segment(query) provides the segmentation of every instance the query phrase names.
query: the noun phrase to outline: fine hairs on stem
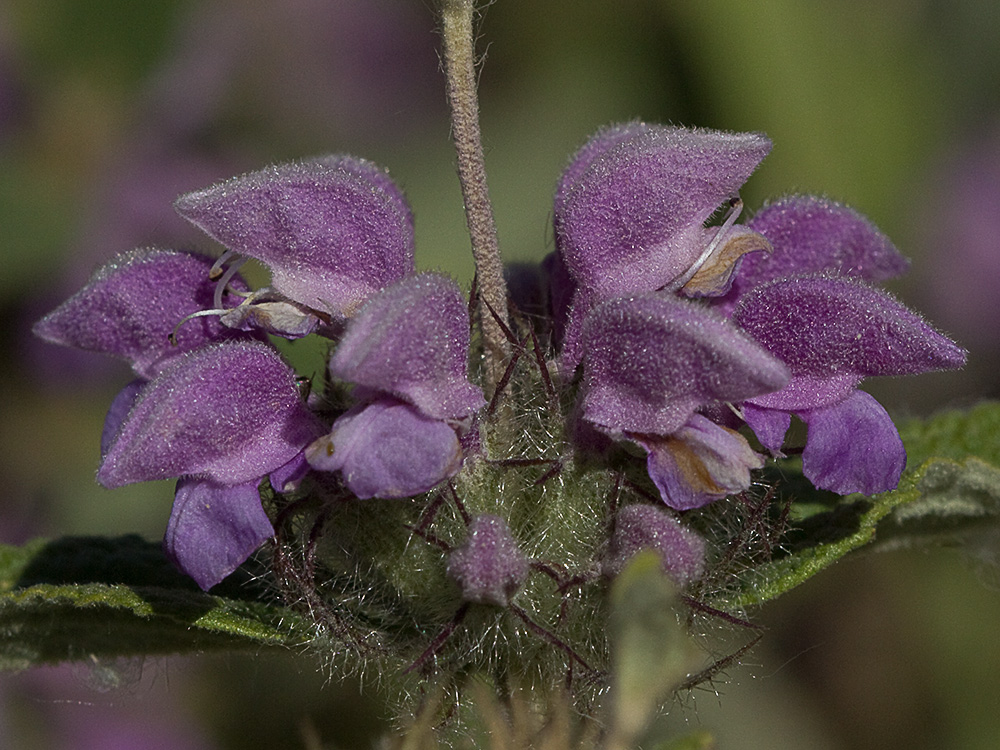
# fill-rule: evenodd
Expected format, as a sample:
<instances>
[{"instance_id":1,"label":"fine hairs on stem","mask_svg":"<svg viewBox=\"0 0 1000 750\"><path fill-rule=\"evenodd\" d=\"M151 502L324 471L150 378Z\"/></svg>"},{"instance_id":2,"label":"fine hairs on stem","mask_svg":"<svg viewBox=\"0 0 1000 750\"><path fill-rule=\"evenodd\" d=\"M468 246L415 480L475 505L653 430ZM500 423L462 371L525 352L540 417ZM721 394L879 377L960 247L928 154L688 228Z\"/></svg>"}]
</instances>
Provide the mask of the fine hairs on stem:
<instances>
[{"instance_id":1,"label":"fine hairs on stem","mask_svg":"<svg viewBox=\"0 0 1000 750\"><path fill-rule=\"evenodd\" d=\"M481 326L485 356L485 389L488 397L502 374L509 354L509 345L503 333L503 326L508 324L507 295L492 208L489 196L480 130L473 34L474 0L439 0L442 25L442 51L453 138L457 155L457 165L477 275L479 294L478 319ZM488 312L492 309L496 314L496 318Z\"/></svg>"}]
</instances>

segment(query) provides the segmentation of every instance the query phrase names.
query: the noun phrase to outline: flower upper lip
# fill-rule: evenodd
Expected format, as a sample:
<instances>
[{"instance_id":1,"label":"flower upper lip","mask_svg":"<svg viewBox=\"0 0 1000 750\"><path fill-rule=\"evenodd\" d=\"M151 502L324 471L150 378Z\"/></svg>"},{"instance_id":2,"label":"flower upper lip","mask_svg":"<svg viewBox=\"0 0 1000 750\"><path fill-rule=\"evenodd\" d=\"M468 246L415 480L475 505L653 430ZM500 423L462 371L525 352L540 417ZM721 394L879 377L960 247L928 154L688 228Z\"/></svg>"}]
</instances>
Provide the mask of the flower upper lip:
<instances>
[{"instance_id":1,"label":"flower upper lip","mask_svg":"<svg viewBox=\"0 0 1000 750\"><path fill-rule=\"evenodd\" d=\"M273 288L287 299L341 318L346 317L376 291L414 273L413 218L407 201L386 173L370 162L340 154L273 166L179 198L174 205L179 213L233 252L255 258L271 268Z\"/></svg>"},{"instance_id":2,"label":"flower upper lip","mask_svg":"<svg viewBox=\"0 0 1000 750\"><path fill-rule=\"evenodd\" d=\"M721 204L733 197L771 148L770 140L759 134L684 129L635 123L600 133L580 151L561 183L556 197L554 218L557 247L577 283L601 299L649 291L665 286L690 267L703 251L703 224Z\"/></svg>"},{"instance_id":3,"label":"flower upper lip","mask_svg":"<svg viewBox=\"0 0 1000 750\"><path fill-rule=\"evenodd\" d=\"M555 287L554 297L570 299L556 328L562 333L561 368L568 374L578 365L583 352L580 337L585 318L592 308L609 299L653 291L688 282L711 253L723 247L731 226L706 228L704 224L724 202L732 201L748 177L770 150L771 142L762 134L683 129L635 122L602 130L583 146L564 173L555 197L554 224L557 251L566 276ZM739 253L724 252L720 263L710 262L693 295L718 294L728 289L733 268L739 261ZM762 237L759 242L739 244L742 252L768 248Z\"/></svg>"}]
</instances>

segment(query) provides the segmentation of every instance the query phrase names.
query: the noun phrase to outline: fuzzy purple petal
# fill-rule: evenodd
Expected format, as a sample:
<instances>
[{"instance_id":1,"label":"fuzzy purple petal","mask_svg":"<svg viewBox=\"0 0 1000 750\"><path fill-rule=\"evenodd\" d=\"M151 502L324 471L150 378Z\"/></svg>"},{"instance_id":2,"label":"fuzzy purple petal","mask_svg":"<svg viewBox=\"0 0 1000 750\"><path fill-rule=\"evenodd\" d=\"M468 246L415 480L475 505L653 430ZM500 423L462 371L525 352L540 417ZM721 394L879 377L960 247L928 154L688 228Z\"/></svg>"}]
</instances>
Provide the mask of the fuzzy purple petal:
<instances>
[{"instance_id":1,"label":"fuzzy purple petal","mask_svg":"<svg viewBox=\"0 0 1000 750\"><path fill-rule=\"evenodd\" d=\"M300 399L293 372L274 350L261 343L223 343L194 351L167 368L143 390L105 456L97 477L102 485L113 488L129 483L189 475L227 485L241 484L255 480L291 461L322 429Z\"/></svg>"},{"instance_id":2,"label":"fuzzy purple petal","mask_svg":"<svg viewBox=\"0 0 1000 750\"><path fill-rule=\"evenodd\" d=\"M648 451L647 470L666 505L677 510L686 510L703 506L713 501L746 489L750 484L750 470L761 468L764 462L761 456L753 451L743 436L734 431L715 424L701 415L694 414L682 428L666 438L630 435L629 437Z\"/></svg>"},{"instance_id":3,"label":"fuzzy purple petal","mask_svg":"<svg viewBox=\"0 0 1000 750\"><path fill-rule=\"evenodd\" d=\"M791 414L783 411L762 408L746 402L741 408L744 419L763 447L773 455L779 455L786 434L791 424Z\"/></svg>"},{"instance_id":4,"label":"fuzzy purple petal","mask_svg":"<svg viewBox=\"0 0 1000 750\"><path fill-rule=\"evenodd\" d=\"M733 321L769 351L787 364L794 377L782 391L752 399L756 405L792 411L828 405L845 397L866 376L918 374L925 371L955 369L964 365L966 352L888 294L853 279L821 276L781 279L763 284L744 295L733 314Z\"/></svg>"},{"instance_id":5,"label":"fuzzy purple petal","mask_svg":"<svg viewBox=\"0 0 1000 750\"><path fill-rule=\"evenodd\" d=\"M136 379L127 384L114 398L105 417L100 444L102 457L106 455L119 432L123 423L137 400L147 381L140 379Z\"/></svg>"},{"instance_id":6,"label":"fuzzy purple petal","mask_svg":"<svg viewBox=\"0 0 1000 750\"><path fill-rule=\"evenodd\" d=\"M444 422L426 417L408 404L391 399L382 399L371 403L354 407L336 420L329 435L323 436L310 445L306 454L311 467L323 471L340 471L345 484L356 497L364 499L373 497L390 498L409 497L429 490L458 471L462 462L462 451L455 431Z\"/></svg>"},{"instance_id":7,"label":"fuzzy purple petal","mask_svg":"<svg viewBox=\"0 0 1000 750\"><path fill-rule=\"evenodd\" d=\"M468 381L468 360L470 337L467 305L458 287L448 278L435 274L421 274L406 279L374 296L349 323L340 343L330 360L330 371L334 376L370 389L393 395L411 403L427 416L437 419L459 419L470 415L485 404L481 391Z\"/></svg>"},{"instance_id":8,"label":"fuzzy purple petal","mask_svg":"<svg viewBox=\"0 0 1000 750\"><path fill-rule=\"evenodd\" d=\"M600 299L660 289L690 267L705 247L704 223L722 203L736 193L770 149L770 141L758 133L730 133L659 126L641 126L634 131L613 132L607 148L599 133L596 146L586 145L560 187L554 219L557 247L576 282L594 291Z\"/></svg>"},{"instance_id":9,"label":"fuzzy purple petal","mask_svg":"<svg viewBox=\"0 0 1000 750\"><path fill-rule=\"evenodd\" d=\"M115 356L127 360L140 377L151 379L173 359L208 342L235 337L234 333L220 323L217 318L208 316L190 320L177 327L184 318L199 311L212 308L215 283L209 280L210 258L194 254L167 250L141 249L120 255L98 270L83 289L33 326L35 334L50 342ZM232 281L233 288L243 290L247 287L237 278ZM176 346L168 339L176 327Z\"/></svg>"},{"instance_id":10,"label":"fuzzy purple petal","mask_svg":"<svg viewBox=\"0 0 1000 750\"><path fill-rule=\"evenodd\" d=\"M293 301L338 317L347 317L372 294L414 272L413 222L408 204L386 172L364 160L343 156L329 156L301 162L276 165L182 197L175 203L178 212L230 250L259 260L271 268L273 288Z\"/></svg>"},{"instance_id":11,"label":"fuzzy purple petal","mask_svg":"<svg viewBox=\"0 0 1000 750\"><path fill-rule=\"evenodd\" d=\"M884 408L871 396L863 391L856 391L845 400L832 406L800 412L799 416L808 424L807 442L802 455L803 472L817 488L830 490L843 495L858 492L870 495L894 489L906 464L906 452L897 430Z\"/></svg>"},{"instance_id":12,"label":"fuzzy purple petal","mask_svg":"<svg viewBox=\"0 0 1000 750\"><path fill-rule=\"evenodd\" d=\"M612 300L594 309L586 323L583 338L584 345L583 418L610 433L630 432L666 436L681 428L698 407L712 401L738 401L782 388L789 378L785 366L719 316L701 306L663 294L652 294Z\"/></svg>"},{"instance_id":13,"label":"fuzzy purple petal","mask_svg":"<svg viewBox=\"0 0 1000 750\"><path fill-rule=\"evenodd\" d=\"M207 590L221 581L243 563L263 542L274 534L270 520L262 508L256 482L232 486L223 486L204 481L181 479L177 485L173 507L164 540L164 548L167 555L181 571L190 576L203 590Z\"/></svg>"},{"instance_id":14,"label":"fuzzy purple petal","mask_svg":"<svg viewBox=\"0 0 1000 750\"><path fill-rule=\"evenodd\" d=\"M908 270L909 262L895 247L889 238L880 231L866 218L850 208L829 200L813 196L791 196L769 204L747 222L747 226L765 236L772 243L772 254L756 254L745 259L741 267L736 284L740 290L745 291L761 283L784 276L810 274L824 272L834 275L852 277L878 283L900 276Z\"/></svg>"},{"instance_id":15,"label":"fuzzy purple petal","mask_svg":"<svg viewBox=\"0 0 1000 750\"><path fill-rule=\"evenodd\" d=\"M584 356L584 325L590 313L594 307L590 293L584 287L576 286L566 308L563 320L557 320L555 324L555 330L559 334L560 352L557 362L560 373L565 379L569 380Z\"/></svg>"},{"instance_id":16,"label":"fuzzy purple petal","mask_svg":"<svg viewBox=\"0 0 1000 750\"><path fill-rule=\"evenodd\" d=\"M561 176L554 197L554 210L556 215L562 215L567 198L572 192L581 176L590 168L594 161L614 146L657 127L638 121L606 126L593 135L573 156Z\"/></svg>"},{"instance_id":17,"label":"fuzzy purple petal","mask_svg":"<svg viewBox=\"0 0 1000 750\"><path fill-rule=\"evenodd\" d=\"M505 606L525 581L529 572L528 561L518 547L507 523L500 517L488 514L477 516L470 522L466 542L449 555L447 569L448 575L459 583L464 601Z\"/></svg>"},{"instance_id":18,"label":"fuzzy purple petal","mask_svg":"<svg viewBox=\"0 0 1000 750\"><path fill-rule=\"evenodd\" d=\"M606 559L603 565L603 572L610 576L618 575L632 557L643 549L652 549L660 555L664 572L678 584L684 586L700 578L704 569L705 547L704 541L697 533L683 525L675 515L658 507L636 504L623 507L618 512Z\"/></svg>"},{"instance_id":19,"label":"fuzzy purple petal","mask_svg":"<svg viewBox=\"0 0 1000 750\"><path fill-rule=\"evenodd\" d=\"M280 493L289 492L297 489L302 480L311 468L306 458L304 449L288 463L271 472L268 477L270 484L275 491Z\"/></svg>"}]
</instances>

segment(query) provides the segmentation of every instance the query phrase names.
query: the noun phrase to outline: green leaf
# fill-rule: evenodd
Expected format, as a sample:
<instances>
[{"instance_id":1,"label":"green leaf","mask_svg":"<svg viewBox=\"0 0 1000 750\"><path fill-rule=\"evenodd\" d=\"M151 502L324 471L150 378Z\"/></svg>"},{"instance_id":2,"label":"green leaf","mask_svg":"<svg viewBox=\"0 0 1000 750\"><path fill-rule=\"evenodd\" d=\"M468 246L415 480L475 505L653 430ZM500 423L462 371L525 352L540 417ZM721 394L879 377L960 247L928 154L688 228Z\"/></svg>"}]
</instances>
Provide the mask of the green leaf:
<instances>
[{"instance_id":1,"label":"green leaf","mask_svg":"<svg viewBox=\"0 0 1000 750\"><path fill-rule=\"evenodd\" d=\"M723 610L739 610L758 605L775 598L807 580L851 551L866 545L873 540L879 522L899 505L916 499L917 495L911 477L903 480L897 490L879 495L871 499L858 495L847 497L832 510L810 516L808 520L808 536L796 539L791 553L752 568L740 577L735 590L727 590L709 600L709 604Z\"/></svg>"},{"instance_id":2,"label":"green leaf","mask_svg":"<svg viewBox=\"0 0 1000 750\"><path fill-rule=\"evenodd\" d=\"M175 571L158 546L133 535L118 538L72 537L52 541L36 540L21 547L0 546L0 669L21 669L31 665L68 660L214 651L253 650L302 644L309 630L300 617L268 598L267 591L245 571L239 571L210 594L201 591L186 577Z\"/></svg>"},{"instance_id":3,"label":"green leaf","mask_svg":"<svg viewBox=\"0 0 1000 750\"><path fill-rule=\"evenodd\" d=\"M911 420L900 425L900 433L907 450L909 467L918 467L931 458L948 458L960 461L973 455L994 466L1000 466L1000 403L989 401L963 411L951 411L942 413L928 420Z\"/></svg>"},{"instance_id":4,"label":"green leaf","mask_svg":"<svg viewBox=\"0 0 1000 750\"><path fill-rule=\"evenodd\" d=\"M894 548L929 542L958 545L971 532L997 522L1000 512L1000 469L975 457L971 457L962 462L945 459L928 461L922 469L918 484L919 497L899 507L878 525L876 542L880 548Z\"/></svg>"},{"instance_id":5,"label":"green leaf","mask_svg":"<svg viewBox=\"0 0 1000 750\"><path fill-rule=\"evenodd\" d=\"M736 584L707 598L707 603L722 610L740 610L762 604L799 585L850 552L869 545L887 549L927 542L958 543L971 531L998 523L1000 514L1000 404L990 402L963 412L948 412L925 421L910 421L900 431L908 452L910 469L905 472L897 489L871 497L856 495L831 499L828 493L803 493L792 506L793 529L783 537L781 554L740 574ZM795 487L799 474L794 460L781 467L782 480Z\"/></svg>"}]
</instances>

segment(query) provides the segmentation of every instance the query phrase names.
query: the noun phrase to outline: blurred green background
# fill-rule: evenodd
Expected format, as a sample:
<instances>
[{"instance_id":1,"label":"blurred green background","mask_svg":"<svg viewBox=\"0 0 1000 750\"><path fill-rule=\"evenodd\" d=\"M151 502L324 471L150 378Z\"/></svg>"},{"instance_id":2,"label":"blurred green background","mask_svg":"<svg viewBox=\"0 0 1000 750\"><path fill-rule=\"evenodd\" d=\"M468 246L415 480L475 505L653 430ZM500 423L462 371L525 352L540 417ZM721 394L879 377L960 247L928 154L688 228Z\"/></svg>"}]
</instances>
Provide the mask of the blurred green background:
<instances>
[{"instance_id":1,"label":"blurred green background","mask_svg":"<svg viewBox=\"0 0 1000 750\"><path fill-rule=\"evenodd\" d=\"M162 534L172 495L167 483L105 491L93 482L104 409L128 376L126 369L33 342L29 325L83 283L93 268L117 252L148 244L213 249L171 211L176 195L271 162L333 151L354 153L387 166L408 194L417 219L418 263L470 280L471 267L437 60L434 16L426 0L144 0L4 0L0 7L0 300L3 315L0 391L0 542L18 542L37 534ZM1000 6L991 0L768 0L754 4L729 0L497 0L483 13L481 103L487 162L503 252L508 260L537 261L551 249L551 191L570 154L599 126L632 118L767 133L776 146L742 193L749 210L790 191L820 193L852 205L875 221L915 263L911 274L891 288L972 350L966 372L870 384L894 415L918 415L1000 394ZM884 554L846 561L758 615L770 631L742 665L672 708L660 727L666 735L706 727L728 748L1000 748L999 537L977 539L969 549ZM324 679L310 660L230 657L75 667L0 676L0 747L38 747L276 748L367 747L381 727L377 695ZM305 370L322 365L315 352L290 349ZM127 745L133 728L147 740Z\"/></svg>"}]
</instances>

